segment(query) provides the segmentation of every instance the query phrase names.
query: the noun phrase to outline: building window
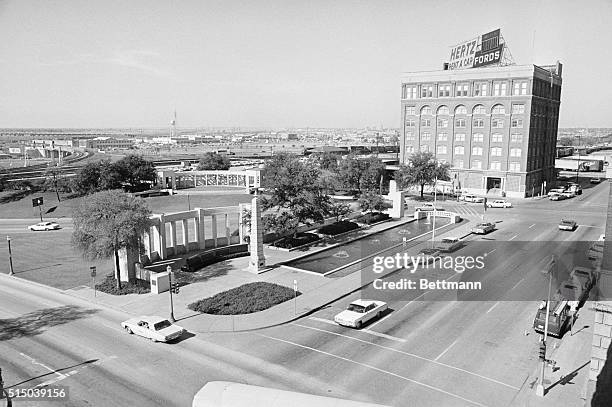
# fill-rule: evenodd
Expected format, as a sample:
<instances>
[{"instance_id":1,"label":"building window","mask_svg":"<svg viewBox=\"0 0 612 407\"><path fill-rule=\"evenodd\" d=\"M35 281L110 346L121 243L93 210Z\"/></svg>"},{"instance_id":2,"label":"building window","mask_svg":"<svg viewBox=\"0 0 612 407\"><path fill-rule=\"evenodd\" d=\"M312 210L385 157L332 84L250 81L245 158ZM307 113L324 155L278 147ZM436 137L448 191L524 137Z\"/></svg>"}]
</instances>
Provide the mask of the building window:
<instances>
[{"instance_id":1,"label":"building window","mask_svg":"<svg viewBox=\"0 0 612 407\"><path fill-rule=\"evenodd\" d=\"M429 145L424 144L423 143L420 147L421 152L429 152Z\"/></svg>"},{"instance_id":2,"label":"building window","mask_svg":"<svg viewBox=\"0 0 612 407\"><path fill-rule=\"evenodd\" d=\"M447 146L445 145L438 145L437 148L437 154L446 154L447 152Z\"/></svg>"},{"instance_id":3,"label":"building window","mask_svg":"<svg viewBox=\"0 0 612 407\"><path fill-rule=\"evenodd\" d=\"M476 133L472 135L472 140L473 142L477 142L482 143L484 140L484 135L481 133Z\"/></svg>"},{"instance_id":4,"label":"building window","mask_svg":"<svg viewBox=\"0 0 612 407\"><path fill-rule=\"evenodd\" d=\"M522 134L512 134L511 137L511 142L520 143L522 142Z\"/></svg>"},{"instance_id":5,"label":"building window","mask_svg":"<svg viewBox=\"0 0 612 407\"><path fill-rule=\"evenodd\" d=\"M466 84L460 84L456 85L456 95L457 97L461 97L468 96L468 85Z\"/></svg>"},{"instance_id":6,"label":"building window","mask_svg":"<svg viewBox=\"0 0 612 407\"><path fill-rule=\"evenodd\" d=\"M472 155L480 156L483 155L483 151L482 147L473 147L472 150Z\"/></svg>"},{"instance_id":7,"label":"building window","mask_svg":"<svg viewBox=\"0 0 612 407\"><path fill-rule=\"evenodd\" d=\"M473 110L473 114L486 114L486 113L485 109L483 105L476 105Z\"/></svg>"},{"instance_id":8,"label":"building window","mask_svg":"<svg viewBox=\"0 0 612 407\"><path fill-rule=\"evenodd\" d=\"M474 86L474 96L487 96L487 83L475 83Z\"/></svg>"},{"instance_id":9,"label":"building window","mask_svg":"<svg viewBox=\"0 0 612 407\"><path fill-rule=\"evenodd\" d=\"M406 127L416 127L416 123L415 120L411 119L407 119L405 123L406 123Z\"/></svg>"},{"instance_id":10,"label":"building window","mask_svg":"<svg viewBox=\"0 0 612 407\"><path fill-rule=\"evenodd\" d=\"M497 161L492 161L490 164L490 169L493 170L501 170L501 162Z\"/></svg>"},{"instance_id":11,"label":"building window","mask_svg":"<svg viewBox=\"0 0 612 407\"><path fill-rule=\"evenodd\" d=\"M421 127L430 127L431 125L431 119L421 119Z\"/></svg>"},{"instance_id":12,"label":"building window","mask_svg":"<svg viewBox=\"0 0 612 407\"><path fill-rule=\"evenodd\" d=\"M421 85L421 97L424 98L429 98L433 97L433 85Z\"/></svg>"},{"instance_id":13,"label":"building window","mask_svg":"<svg viewBox=\"0 0 612 407\"><path fill-rule=\"evenodd\" d=\"M492 109L492 114L505 114L505 108L503 105L497 104Z\"/></svg>"},{"instance_id":14,"label":"building window","mask_svg":"<svg viewBox=\"0 0 612 407\"><path fill-rule=\"evenodd\" d=\"M459 133L455 134L455 141L458 142L464 142L465 140L465 134L463 133Z\"/></svg>"},{"instance_id":15,"label":"building window","mask_svg":"<svg viewBox=\"0 0 612 407\"><path fill-rule=\"evenodd\" d=\"M503 135L500 133L493 133L491 136L491 142L496 143L502 142L503 140Z\"/></svg>"},{"instance_id":16,"label":"building window","mask_svg":"<svg viewBox=\"0 0 612 407\"><path fill-rule=\"evenodd\" d=\"M464 161L460 159L458 159L454 161L454 167L459 168L463 168L464 166Z\"/></svg>"},{"instance_id":17,"label":"building window","mask_svg":"<svg viewBox=\"0 0 612 407\"><path fill-rule=\"evenodd\" d=\"M493 87L493 96L506 96L507 86L508 85L504 82L494 82Z\"/></svg>"},{"instance_id":18,"label":"building window","mask_svg":"<svg viewBox=\"0 0 612 407\"><path fill-rule=\"evenodd\" d=\"M498 157L502 155L502 149L499 147L492 147L491 150L491 156L495 156Z\"/></svg>"},{"instance_id":19,"label":"building window","mask_svg":"<svg viewBox=\"0 0 612 407\"><path fill-rule=\"evenodd\" d=\"M512 114L524 114L525 110L525 105L523 104L513 104L512 107Z\"/></svg>"},{"instance_id":20,"label":"building window","mask_svg":"<svg viewBox=\"0 0 612 407\"><path fill-rule=\"evenodd\" d=\"M527 95L527 82L522 81L520 82L515 82L514 85L513 94L516 95Z\"/></svg>"},{"instance_id":21,"label":"building window","mask_svg":"<svg viewBox=\"0 0 612 407\"><path fill-rule=\"evenodd\" d=\"M482 119L474 119L473 126L475 128L484 128L484 120Z\"/></svg>"},{"instance_id":22,"label":"building window","mask_svg":"<svg viewBox=\"0 0 612 407\"><path fill-rule=\"evenodd\" d=\"M439 85L438 88L438 96L441 97L450 97L450 85Z\"/></svg>"},{"instance_id":23,"label":"building window","mask_svg":"<svg viewBox=\"0 0 612 407\"><path fill-rule=\"evenodd\" d=\"M438 122L438 127L443 128L447 128L448 126L448 119L439 119Z\"/></svg>"},{"instance_id":24,"label":"building window","mask_svg":"<svg viewBox=\"0 0 612 407\"><path fill-rule=\"evenodd\" d=\"M449 115L449 109L448 107L443 105L438 108L437 113L439 115Z\"/></svg>"},{"instance_id":25,"label":"building window","mask_svg":"<svg viewBox=\"0 0 612 407\"><path fill-rule=\"evenodd\" d=\"M416 113L416 107L414 106L406 106L405 109L405 115L415 115Z\"/></svg>"},{"instance_id":26,"label":"building window","mask_svg":"<svg viewBox=\"0 0 612 407\"><path fill-rule=\"evenodd\" d=\"M417 87L415 86L405 86L404 91L404 98L407 99L416 99L417 97Z\"/></svg>"},{"instance_id":27,"label":"building window","mask_svg":"<svg viewBox=\"0 0 612 407\"><path fill-rule=\"evenodd\" d=\"M411 132L405 134L405 138L407 141L411 141L415 140L415 134Z\"/></svg>"},{"instance_id":28,"label":"building window","mask_svg":"<svg viewBox=\"0 0 612 407\"><path fill-rule=\"evenodd\" d=\"M420 111L421 115L430 115L432 114L432 110L430 106L423 106Z\"/></svg>"},{"instance_id":29,"label":"building window","mask_svg":"<svg viewBox=\"0 0 612 407\"><path fill-rule=\"evenodd\" d=\"M422 134L421 139L423 141L431 141L431 133L427 132L426 132Z\"/></svg>"},{"instance_id":30,"label":"building window","mask_svg":"<svg viewBox=\"0 0 612 407\"><path fill-rule=\"evenodd\" d=\"M509 165L509 171L516 172L517 172L521 171L520 167L520 163L518 162L510 162Z\"/></svg>"},{"instance_id":31,"label":"building window","mask_svg":"<svg viewBox=\"0 0 612 407\"><path fill-rule=\"evenodd\" d=\"M504 126L504 120L500 119L493 119L492 122L492 128L503 128Z\"/></svg>"},{"instance_id":32,"label":"building window","mask_svg":"<svg viewBox=\"0 0 612 407\"><path fill-rule=\"evenodd\" d=\"M522 128L523 126L523 120L521 119L512 119L511 123L511 127L514 128Z\"/></svg>"},{"instance_id":33,"label":"building window","mask_svg":"<svg viewBox=\"0 0 612 407\"><path fill-rule=\"evenodd\" d=\"M472 160L472 164L471 167L475 169L481 169L482 167L482 161L480 160Z\"/></svg>"},{"instance_id":34,"label":"building window","mask_svg":"<svg viewBox=\"0 0 612 407\"><path fill-rule=\"evenodd\" d=\"M522 152L521 148L513 148L511 149L510 150L510 156L513 157L520 157Z\"/></svg>"},{"instance_id":35,"label":"building window","mask_svg":"<svg viewBox=\"0 0 612 407\"><path fill-rule=\"evenodd\" d=\"M455 127L460 128L465 128L466 126L466 120L462 118L460 118L455 120Z\"/></svg>"},{"instance_id":36,"label":"building window","mask_svg":"<svg viewBox=\"0 0 612 407\"><path fill-rule=\"evenodd\" d=\"M438 136L438 141L447 141L448 138L447 133L439 133Z\"/></svg>"},{"instance_id":37,"label":"building window","mask_svg":"<svg viewBox=\"0 0 612 407\"><path fill-rule=\"evenodd\" d=\"M455 108L455 115L463 115L467 114L467 110L465 106L461 105L460 105Z\"/></svg>"},{"instance_id":38,"label":"building window","mask_svg":"<svg viewBox=\"0 0 612 407\"><path fill-rule=\"evenodd\" d=\"M455 155L463 155L464 153L464 146L455 146L454 151Z\"/></svg>"}]
</instances>

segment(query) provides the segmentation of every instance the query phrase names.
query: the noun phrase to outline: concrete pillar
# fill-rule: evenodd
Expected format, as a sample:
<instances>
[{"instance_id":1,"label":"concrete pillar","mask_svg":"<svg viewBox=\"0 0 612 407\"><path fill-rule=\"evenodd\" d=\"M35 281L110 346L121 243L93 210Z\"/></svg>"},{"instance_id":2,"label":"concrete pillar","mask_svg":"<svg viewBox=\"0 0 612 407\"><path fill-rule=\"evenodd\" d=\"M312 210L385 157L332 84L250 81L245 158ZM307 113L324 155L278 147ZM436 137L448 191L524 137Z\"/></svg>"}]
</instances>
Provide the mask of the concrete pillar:
<instances>
[{"instance_id":1,"label":"concrete pillar","mask_svg":"<svg viewBox=\"0 0 612 407\"><path fill-rule=\"evenodd\" d=\"M404 208L405 204L404 199L405 194L401 191L390 191L389 194L392 200L393 205L390 211L390 216L395 219L399 219L403 218L404 214Z\"/></svg>"},{"instance_id":2,"label":"concrete pillar","mask_svg":"<svg viewBox=\"0 0 612 407\"><path fill-rule=\"evenodd\" d=\"M197 212L198 210L198 215L196 219L196 235L198 244L200 249L205 249L205 238L204 215L204 210L198 207Z\"/></svg>"},{"instance_id":3,"label":"concrete pillar","mask_svg":"<svg viewBox=\"0 0 612 407\"><path fill-rule=\"evenodd\" d=\"M177 243L176 234L176 221L171 221L170 224L170 247L176 248Z\"/></svg>"},{"instance_id":4,"label":"concrete pillar","mask_svg":"<svg viewBox=\"0 0 612 407\"><path fill-rule=\"evenodd\" d=\"M188 252L189 237L188 230L189 230L188 225L188 220L190 219L183 219L182 222L183 235L182 236L182 243L185 247Z\"/></svg>"},{"instance_id":5,"label":"concrete pillar","mask_svg":"<svg viewBox=\"0 0 612 407\"><path fill-rule=\"evenodd\" d=\"M231 234L229 222L229 217L228 213L225 213L224 216L225 226L225 230L226 240L228 247L230 244L230 240Z\"/></svg>"},{"instance_id":6,"label":"concrete pillar","mask_svg":"<svg viewBox=\"0 0 612 407\"><path fill-rule=\"evenodd\" d=\"M251 223L250 246L250 258L248 270L253 273L260 273L264 271L265 264L265 260L263 248L263 223L261 217L261 210L257 197L252 199L251 209L252 207Z\"/></svg>"},{"instance_id":7,"label":"concrete pillar","mask_svg":"<svg viewBox=\"0 0 612 407\"><path fill-rule=\"evenodd\" d=\"M135 272L135 263L138 262L138 251L134 249L128 250L124 248L119 250L119 254L120 280L123 282L134 281L136 273Z\"/></svg>"},{"instance_id":8,"label":"concrete pillar","mask_svg":"<svg viewBox=\"0 0 612 407\"><path fill-rule=\"evenodd\" d=\"M146 255L150 260L151 258L151 232L151 228L148 229L148 230L144 232L142 236L142 240L144 255Z\"/></svg>"},{"instance_id":9,"label":"concrete pillar","mask_svg":"<svg viewBox=\"0 0 612 407\"><path fill-rule=\"evenodd\" d=\"M165 228L165 224L164 215L160 215L158 223L154 226L153 231L153 240L155 249L159 255L160 259L166 259L166 243Z\"/></svg>"},{"instance_id":10,"label":"concrete pillar","mask_svg":"<svg viewBox=\"0 0 612 407\"><path fill-rule=\"evenodd\" d=\"M217 219L216 215L211 215L212 221L212 225L211 230L212 236L214 243L214 247L216 248L218 247L217 236Z\"/></svg>"}]
</instances>

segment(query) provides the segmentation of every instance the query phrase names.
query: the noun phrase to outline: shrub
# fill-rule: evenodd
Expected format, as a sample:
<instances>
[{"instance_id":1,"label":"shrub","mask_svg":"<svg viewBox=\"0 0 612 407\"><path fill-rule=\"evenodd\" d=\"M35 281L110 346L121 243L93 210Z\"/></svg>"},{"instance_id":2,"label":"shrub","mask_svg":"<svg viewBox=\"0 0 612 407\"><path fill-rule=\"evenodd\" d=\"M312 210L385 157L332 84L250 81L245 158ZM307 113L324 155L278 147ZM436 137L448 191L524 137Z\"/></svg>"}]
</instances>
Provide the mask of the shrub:
<instances>
[{"instance_id":1,"label":"shrub","mask_svg":"<svg viewBox=\"0 0 612 407\"><path fill-rule=\"evenodd\" d=\"M349 221L340 221L321 227L318 231L323 234L330 235L336 235L352 230L359 228L359 225L353 222Z\"/></svg>"},{"instance_id":2,"label":"shrub","mask_svg":"<svg viewBox=\"0 0 612 407\"><path fill-rule=\"evenodd\" d=\"M247 244L240 244L236 245L231 245L199 253L190 257L186 258L186 264L181 269L184 271L194 272L204 267L221 261L249 255L248 246Z\"/></svg>"},{"instance_id":3,"label":"shrub","mask_svg":"<svg viewBox=\"0 0 612 407\"><path fill-rule=\"evenodd\" d=\"M137 280L134 282L122 282L122 289L117 289L116 285L117 285L116 281L113 275L107 275L105 279L101 282L96 285L96 289L105 293L113 295L140 294L150 293L150 283L146 281L142 280Z\"/></svg>"},{"instance_id":4,"label":"shrub","mask_svg":"<svg viewBox=\"0 0 612 407\"><path fill-rule=\"evenodd\" d=\"M389 219L389 215L384 213L369 213L362 215L354 219L355 221L360 223L371 224L383 221Z\"/></svg>"},{"instance_id":5,"label":"shrub","mask_svg":"<svg viewBox=\"0 0 612 407\"><path fill-rule=\"evenodd\" d=\"M203 313L219 315L233 315L246 314L261 311L283 302L294 298L295 292L290 288L276 284L264 282L247 283L241 286L192 303L188 305L189 309ZM298 291L296 295L302 295Z\"/></svg>"},{"instance_id":6,"label":"shrub","mask_svg":"<svg viewBox=\"0 0 612 407\"><path fill-rule=\"evenodd\" d=\"M307 244L316 241L321 238L315 234L311 233L299 233L296 237L290 236L284 237L277 241L272 244L276 247L284 248L289 249Z\"/></svg>"}]
</instances>

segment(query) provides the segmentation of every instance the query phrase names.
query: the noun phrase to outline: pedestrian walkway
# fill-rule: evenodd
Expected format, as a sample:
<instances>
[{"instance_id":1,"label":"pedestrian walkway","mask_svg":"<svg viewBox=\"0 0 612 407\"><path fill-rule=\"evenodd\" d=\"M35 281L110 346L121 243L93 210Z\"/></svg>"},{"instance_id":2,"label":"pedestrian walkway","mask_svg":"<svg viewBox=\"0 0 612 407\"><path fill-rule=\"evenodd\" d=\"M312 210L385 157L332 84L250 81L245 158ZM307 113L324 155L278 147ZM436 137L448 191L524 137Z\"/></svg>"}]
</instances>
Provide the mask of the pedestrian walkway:
<instances>
[{"instance_id":1,"label":"pedestrian walkway","mask_svg":"<svg viewBox=\"0 0 612 407\"><path fill-rule=\"evenodd\" d=\"M556 406L581 407L590 405L588 385L589 375L589 367L593 334L594 318L594 312L590 307L590 301L580 311L572 330L566 333L558 343L558 347L549 346L547 353L547 359L555 361L554 365L546 365L544 382L546 390L544 397L536 396L536 388L540 374L540 365L537 366L526 381L511 406L529 407Z\"/></svg>"},{"instance_id":2,"label":"pedestrian walkway","mask_svg":"<svg viewBox=\"0 0 612 407\"><path fill-rule=\"evenodd\" d=\"M288 252L265 248L266 264L272 266L271 270L259 275L247 271L249 257L237 258L209 266L199 272L201 280L181 287L179 295L173 295L174 315L180 325L193 332L219 332L253 330L285 323L309 314L369 284L374 277L373 273L354 272L339 278L329 278L319 275L300 272L286 267L277 267L286 261L327 249L330 245L292 252ZM293 288L295 283L301 295L293 300L282 303L266 310L250 314L231 316L200 314L187 309L188 304L244 284L261 280ZM91 287L82 286L65 291L67 294L135 315L170 315L170 293L117 296L94 292ZM470 222L465 221L459 224L451 224L442 228L437 236L441 237L447 234L462 236L469 232ZM369 234L406 222L409 218L382 223L365 230ZM379 279L384 276L376 275Z\"/></svg>"}]
</instances>

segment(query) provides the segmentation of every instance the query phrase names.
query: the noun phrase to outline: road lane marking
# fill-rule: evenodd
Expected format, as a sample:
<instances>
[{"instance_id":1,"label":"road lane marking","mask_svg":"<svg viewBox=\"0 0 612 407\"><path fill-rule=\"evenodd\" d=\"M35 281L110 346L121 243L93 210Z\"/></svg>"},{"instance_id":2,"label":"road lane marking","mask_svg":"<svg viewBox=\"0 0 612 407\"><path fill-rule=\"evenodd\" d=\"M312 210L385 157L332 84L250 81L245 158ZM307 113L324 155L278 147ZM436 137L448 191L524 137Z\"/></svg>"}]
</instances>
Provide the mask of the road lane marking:
<instances>
[{"instance_id":1,"label":"road lane marking","mask_svg":"<svg viewBox=\"0 0 612 407\"><path fill-rule=\"evenodd\" d=\"M422 294L410 301L401 308L398 312L402 311L403 310L411 304L419 299L429 292L434 290L429 290L422 293ZM442 281L447 281L460 275L461 274L455 273L448 278Z\"/></svg>"},{"instance_id":2,"label":"road lane marking","mask_svg":"<svg viewBox=\"0 0 612 407\"><path fill-rule=\"evenodd\" d=\"M387 339L403 343L407 342L405 339L396 337L382 333L376 332L369 329L361 329L356 332L362 332ZM312 320L336 326L340 326L336 322L327 319L315 317L309 317L310 320ZM301 326L302 325L294 324L293 325ZM330 332L329 330L324 332Z\"/></svg>"},{"instance_id":3,"label":"road lane marking","mask_svg":"<svg viewBox=\"0 0 612 407\"><path fill-rule=\"evenodd\" d=\"M451 343L445 350L434 359L434 361L436 361L442 357L445 354L457 343L458 339L457 339Z\"/></svg>"},{"instance_id":4,"label":"road lane marking","mask_svg":"<svg viewBox=\"0 0 612 407\"><path fill-rule=\"evenodd\" d=\"M593 228L604 229L604 227L602 226L588 225L584 225L580 224L577 226L584 227L588 227Z\"/></svg>"},{"instance_id":5,"label":"road lane marking","mask_svg":"<svg viewBox=\"0 0 612 407\"><path fill-rule=\"evenodd\" d=\"M390 311L387 315L375 322L370 325L369 326L370 330L371 329L375 326L382 322L394 314L391 312Z\"/></svg>"},{"instance_id":6,"label":"road lane marking","mask_svg":"<svg viewBox=\"0 0 612 407\"><path fill-rule=\"evenodd\" d=\"M371 342L358 338L334 332L301 324L295 322L290 324L313 330L330 334L336 336L342 337L383 349L421 360L464 373L507 387L514 390L520 390L520 388L511 385L479 374L468 370L450 365L408 352Z\"/></svg>"},{"instance_id":7,"label":"road lane marking","mask_svg":"<svg viewBox=\"0 0 612 407\"><path fill-rule=\"evenodd\" d=\"M535 223L531 225L530 224L529 229L530 229L537 224L535 224Z\"/></svg>"},{"instance_id":8,"label":"road lane marking","mask_svg":"<svg viewBox=\"0 0 612 407\"><path fill-rule=\"evenodd\" d=\"M354 364L392 376L430 389L478 406L485 407L485 405L434 386L391 372L366 363L359 362L345 357L340 356L314 348L304 345L299 344L294 342L258 333L259 336L305 349L315 352L323 354L330 357L335 358Z\"/></svg>"},{"instance_id":9,"label":"road lane marking","mask_svg":"<svg viewBox=\"0 0 612 407\"><path fill-rule=\"evenodd\" d=\"M485 257L486 256L496 251L496 249L494 249L489 252L485 253Z\"/></svg>"},{"instance_id":10,"label":"road lane marking","mask_svg":"<svg viewBox=\"0 0 612 407\"><path fill-rule=\"evenodd\" d=\"M486 313L488 313L492 311L498 304L499 306L499 301L497 302L491 307L489 309Z\"/></svg>"},{"instance_id":11,"label":"road lane marking","mask_svg":"<svg viewBox=\"0 0 612 407\"><path fill-rule=\"evenodd\" d=\"M518 235L519 234L515 235L508 240L511 240L515 239Z\"/></svg>"},{"instance_id":12,"label":"road lane marking","mask_svg":"<svg viewBox=\"0 0 612 407\"><path fill-rule=\"evenodd\" d=\"M524 278L523 278L517 282L511 289L512 290L516 288L523 280L524 282Z\"/></svg>"},{"instance_id":13,"label":"road lane marking","mask_svg":"<svg viewBox=\"0 0 612 407\"><path fill-rule=\"evenodd\" d=\"M59 379L63 379L67 376L55 369L53 369L42 363L37 361L32 357L20 351L20 355L29 360L32 364L41 366L42 367L46 369L50 372L58 375Z\"/></svg>"}]
</instances>

